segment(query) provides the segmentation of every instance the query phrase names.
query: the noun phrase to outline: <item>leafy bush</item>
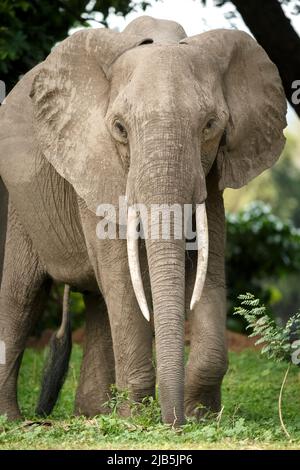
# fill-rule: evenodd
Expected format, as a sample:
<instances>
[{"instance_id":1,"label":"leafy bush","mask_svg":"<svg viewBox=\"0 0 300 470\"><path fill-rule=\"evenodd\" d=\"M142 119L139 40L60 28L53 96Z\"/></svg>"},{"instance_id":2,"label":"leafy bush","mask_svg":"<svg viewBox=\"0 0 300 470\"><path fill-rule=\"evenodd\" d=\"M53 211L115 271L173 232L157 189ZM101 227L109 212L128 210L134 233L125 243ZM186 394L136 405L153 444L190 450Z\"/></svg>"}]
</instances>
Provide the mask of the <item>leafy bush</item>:
<instances>
[{"instance_id":1,"label":"leafy bush","mask_svg":"<svg viewBox=\"0 0 300 470\"><path fill-rule=\"evenodd\" d=\"M240 331L244 330L246 325L245 321L234 319L233 314L239 294L243 292L251 292L268 306L271 313L273 312L272 305L282 297L278 287L278 281L286 276L300 271L300 231L287 222L283 222L280 218L272 214L270 206L259 201L250 204L244 209L235 214L227 213L227 240L226 265L228 296L228 324L229 328Z\"/></svg>"},{"instance_id":2,"label":"leafy bush","mask_svg":"<svg viewBox=\"0 0 300 470\"><path fill-rule=\"evenodd\" d=\"M280 326L273 321L268 314L267 309L253 294L248 293L239 296L238 298L241 302L241 305L235 309L235 314L243 317L247 323L247 329L252 330L250 337L260 336L255 345L264 344L261 353L265 355L270 359L281 361L291 362L295 348L299 349L300 329L300 311L290 317L284 328Z\"/></svg>"},{"instance_id":3,"label":"leafy bush","mask_svg":"<svg viewBox=\"0 0 300 470\"><path fill-rule=\"evenodd\" d=\"M280 362L284 361L288 363L288 367L286 371L282 382L278 399L278 408L279 418L282 429L287 437L291 440L291 435L287 429L283 420L282 409L282 401L283 391L289 372L291 364L299 365L300 327L300 312L298 311L295 315L291 316L284 327L277 325L266 313L268 309L252 294L248 293L238 297L242 304L235 309L235 313L241 316L246 320L248 324L247 328L252 330L251 336L260 336L255 344L265 344L261 350L261 354L265 355L270 359Z\"/></svg>"}]
</instances>

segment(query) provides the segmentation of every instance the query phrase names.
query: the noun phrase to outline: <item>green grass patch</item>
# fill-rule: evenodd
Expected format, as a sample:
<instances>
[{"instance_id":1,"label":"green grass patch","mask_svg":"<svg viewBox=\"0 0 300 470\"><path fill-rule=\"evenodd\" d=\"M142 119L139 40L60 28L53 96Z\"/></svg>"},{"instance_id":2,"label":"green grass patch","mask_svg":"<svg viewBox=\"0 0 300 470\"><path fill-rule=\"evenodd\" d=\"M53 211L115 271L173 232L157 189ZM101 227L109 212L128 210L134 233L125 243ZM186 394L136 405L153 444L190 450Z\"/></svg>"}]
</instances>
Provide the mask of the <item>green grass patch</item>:
<instances>
[{"instance_id":1,"label":"green grass patch","mask_svg":"<svg viewBox=\"0 0 300 470\"><path fill-rule=\"evenodd\" d=\"M25 422L8 423L5 416L0 417L0 449L7 449L286 449L300 449L300 370L295 367L291 368L283 399L283 415L286 426L292 438L288 440L281 429L277 409L278 394L286 368L285 364L272 362L262 357L257 352L249 350L239 354L230 353L230 366L223 385L223 412L217 417L209 417L199 423L190 420L180 429L172 429L160 423L160 414L157 402L153 401L139 407L130 419L119 418L116 413L91 419L72 416L76 386L78 381L82 349L76 345L73 350L69 373L58 403L51 417L45 421L37 419L33 414L38 394L41 373L45 352L26 350L20 373L19 393L22 410L27 420L38 421L30 425Z\"/></svg>"}]
</instances>

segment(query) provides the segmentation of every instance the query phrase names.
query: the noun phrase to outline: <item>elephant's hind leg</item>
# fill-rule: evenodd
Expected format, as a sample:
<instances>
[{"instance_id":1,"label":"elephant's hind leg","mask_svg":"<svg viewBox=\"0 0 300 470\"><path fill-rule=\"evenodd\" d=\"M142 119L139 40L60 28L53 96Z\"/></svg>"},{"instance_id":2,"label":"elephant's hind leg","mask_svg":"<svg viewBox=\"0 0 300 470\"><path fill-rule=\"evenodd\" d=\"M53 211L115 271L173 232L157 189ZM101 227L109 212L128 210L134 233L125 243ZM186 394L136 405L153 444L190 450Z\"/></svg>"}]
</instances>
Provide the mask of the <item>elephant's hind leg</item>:
<instances>
[{"instance_id":1,"label":"elephant's hind leg","mask_svg":"<svg viewBox=\"0 0 300 470\"><path fill-rule=\"evenodd\" d=\"M14 211L10 206L8 220L8 225L5 249L4 265L0 296L0 339L2 347L2 353L0 359L0 414L6 414L9 419L17 419L21 417L17 399L17 378L20 365L27 338L31 331L43 308L49 285L49 281L37 255L34 251L31 242L20 223Z\"/></svg>"},{"instance_id":2,"label":"elephant's hind leg","mask_svg":"<svg viewBox=\"0 0 300 470\"><path fill-rule=\"evenodd\" d=\"M86 329L84 350L84 354L81 369L78 389L76 394L75 409L75 414L83 414L87 416L93 416L111 411L105 404L109 400L111 388L115 381L114 357L113 350L111 332L106 305L102 297L98 295L85 294L86 316Z\"/></svg>"}]
</instances>

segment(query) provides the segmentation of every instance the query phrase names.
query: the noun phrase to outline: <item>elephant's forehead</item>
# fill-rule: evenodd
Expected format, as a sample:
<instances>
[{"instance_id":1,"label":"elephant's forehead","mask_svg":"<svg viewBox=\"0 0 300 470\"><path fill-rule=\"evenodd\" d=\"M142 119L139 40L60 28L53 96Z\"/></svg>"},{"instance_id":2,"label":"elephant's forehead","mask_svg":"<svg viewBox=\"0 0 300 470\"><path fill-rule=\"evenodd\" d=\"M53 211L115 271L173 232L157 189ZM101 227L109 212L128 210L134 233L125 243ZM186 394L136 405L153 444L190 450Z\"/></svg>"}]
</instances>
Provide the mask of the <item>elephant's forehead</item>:
<instances>
[{"instance_id":1,"label":"elephant's forehead","mask_svg":"<svg viewBox=\"0 0 300 470\"><path fill-rule=\"evenodd\" d=\"M135 108L147 104L150 109L158 107L158 108L169 109L173 111L177 109L186 109L189 113L200 100L203 106L208 107L213 99L212 90L215 87L211 86L213 81L208 66L203 67L203 80L197 80L195 72L195 64L185 45L154 45L140 47L126 52L116 65L116 89L123 90L124 95L127 103L134 104Z\"/></svg>"},{"instance_id":2,"label":"elephant's forehead","mask_svg":"<svg viewBox=\"0 0 300 470\"><path fill-rule=\"evenodd\" d=\"M217 77L212 67L212 63L208 60L204 53L197 54L195 58L195 52L184 44L152 44L132 49L123 54L116 62L113 68L113 76L117 77L116 80L121 86L127 81L132 83L132 87L137 91L141 88L144 92L148 92L152 95L161 91L167 93L168 88L173 93L183 94L187 92L191 94L191 99L194 92L201 95L204 89L208 95L210 89L214 88Z\"/></svg>"},{"instance_id":3,"label":"elephant's forehead","mask_svg":"<svg viewBox=\"0 0 300 470\"><path fill-rule=\"evenodd\" d=\"M121 67L128 67L138 71L151 73L154 77L161 73L174 75L174 71L185 70L188 72L190 68L192 71L192 62L190 56L186 51L184 45L169 43L171 44L154 44L143 46L130 50L123 55L123 59L120 63Z\"/></svg>"}]
</instances>

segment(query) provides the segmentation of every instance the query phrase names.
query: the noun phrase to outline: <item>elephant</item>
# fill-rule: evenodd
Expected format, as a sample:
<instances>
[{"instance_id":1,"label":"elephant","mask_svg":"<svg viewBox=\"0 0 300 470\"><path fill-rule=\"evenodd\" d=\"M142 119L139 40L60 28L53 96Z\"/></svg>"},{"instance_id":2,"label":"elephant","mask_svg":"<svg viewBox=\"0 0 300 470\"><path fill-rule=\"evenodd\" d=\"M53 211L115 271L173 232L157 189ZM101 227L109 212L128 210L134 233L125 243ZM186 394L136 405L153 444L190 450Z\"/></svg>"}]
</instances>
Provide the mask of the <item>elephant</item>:
<instances>
[{"instance_id":1,"label":"elephant","mask_svg":"<svg viewBox=\"0 0 300 470\"><path fill-rule=\"evenodd\" d=\"M23 76L7 97L0 110L0 171L3 196L1 200L1 251L0 340L5 343L6 360L0 367L0 411L12 419L22 418L17 398L17 376L28 335L43 311L52 281L59 282L83 293L86 306L86 340L74 410L89 416L107 412L106 403L113 383L120 390L127 390L131 401L137 402L154 395L157 376L162 422L182 426L187 416L202 417L202 409L218 412L221 405L221 385L228 366L225 328L226 306L226 287L224 263L225 243L225 221L223 195L225 188L239 188L274 164L279 157L285 142L283 131L286 125L286 102L278 70L258 43L247 33L237 30L215 29L188 38L182 26L174 22L143 16L134 20L121 32L103 28L79 30L55 46L47 58ZM135 204L191 205L197 234L204 244L189 257L185 237L135 240L128 228L141 219ZM126 196L128 211L127 237L99 239L96 234L98 204L109 204L119 213L119 196ZM188 363L184 362L184 331L186 313L192 326ZM156 371L153 359L153 333L149 317L149 310L154 322ZM125 403L120 412L127 416L131 409Z\"/></svg>"}]
</instances>

